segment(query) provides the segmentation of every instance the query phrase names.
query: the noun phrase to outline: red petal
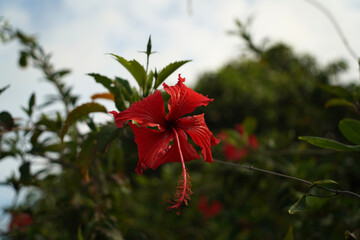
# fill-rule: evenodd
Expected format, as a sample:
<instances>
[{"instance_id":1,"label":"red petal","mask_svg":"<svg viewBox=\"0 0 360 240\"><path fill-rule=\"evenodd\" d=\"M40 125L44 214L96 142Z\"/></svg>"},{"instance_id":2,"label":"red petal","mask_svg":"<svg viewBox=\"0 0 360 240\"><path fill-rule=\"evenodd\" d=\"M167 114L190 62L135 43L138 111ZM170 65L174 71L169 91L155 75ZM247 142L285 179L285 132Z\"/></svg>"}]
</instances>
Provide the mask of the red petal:
<instances>
[{"instance_id":1,"label":"red petal","mask_svg":"<svg viewBox=\"0 0 360 240\"><path fill-rule=\"evenodd\" d=\"M249 138L249 145L254 149L258 148L259 144L255 135L250 135Z\"/></svg>"},{"instance_id":2,"label":"red petal","mask_svg":"<svg viewBox=\"0 0 360 240\"><path fill-rule=\"evenodd\" d=\"M164 89L171 97L168 102L168 106L169 112L166 118L170 121L175 120L186 114L190 113L194 111L196 107L198 107L202 105L206 106L210 102L213 100L206 97L198 93L187 87L183 84L184 78L181 78L179 73L179 78L178 83L174 86L169 87L167 84L163 83Z\"/></svg>"},{"instance_id":3,"label":"red petal","mask_svg":"<svg viewBox=\"0 0 360 240\"><path fill-rule=\"evenodd\" d=\"M218 139L216 139L205 123L204 114L199 115L191 116L182 118L177 120L176 124L177 128L183 129L187 133L189 134L196 144L202 148L202 155L205 162L213 162L211 151L211 145L216 145L221 141Z\"/></svg>"},{"instance_id":4,"label":"red petal","mask_svg":"<svg viewBox=\"0 0 360 240\"><path fill-rule=\"evenodd\" d=\"M197 153L193 146L187 141L188 138L186 134L183 130L179 129L175 130L177 131L179 138L180 145L182 153L184 160L184 162L188 162L195 159L199 159L200 157ZM168 162L181 162L180 155L178 148L176 147L177 145L176 138L175 140L171 147L162 160L161 164Z\"/></svg>"},{"instance_id":5,"label":"red petal","mask_svg":"<svg viewBox=\"0 0 360 240\"><path fill-rule=\"evenodd\" d=\"M117 127L122 128L124 123L129 120L134 120L140 125L145 127L146 126L156 127L156 126L160 128L164 127L165 123L165 117L164 102L160 92L157 90L155 93L143 99L142 101L134 103L127 109L119 113L115 111L110 112L115 117L115 123Z\"/></svg>"},{"instance_id":6,"label":"red petal","mask_svg":"<svg viewBox=\"0 0 360 240\"><path fill-rule=\"evenodd\" d=\"M245 134L245 130L243 126L241 124L237 124L235 127L235 128L239 133L240 135L244 135Z\"/></svg>"},{"instance_id":7,"label":"red petal","mask_svg":"<svg viewBox=\"0 0 360 240\"><path fill-rule=\"evenodd\" d=\"M172 131L162 131L150 129L149 128L139 127L135 124L129 123L135 135L135 142L137 143L138 149L139 161L136 170L137 174L142 174L142 170L148 168L155 169L161 165L168 162L181 162L179 151L178 151L176 139L174 139ZM181 149L183 156L185 162L200 158L196 151L191 144L187 142L187 137L184 131L181 130L178 132ZM174 140L174 143L170 146L170 141Z\"/></svg>"},{"instance_id":8,"label":"red petal","mask_svg":"<svg viewBox=\"0 0 360 240\"><path fill-rule=\"evenodd\" d=\"M227 143L224 148L225 155L228 160L235 161L240 161L249 154L249 153L248 149L244 148L237 149L237 148L232 145Z\"/></svg>"},{"instance_id":9,"label":"red petal","mask_svg":"<svg viewBox=\"0 0 360 240\"><path fill-rule=\"evenodd\" d=\"M137 174L142 174L142 169L150 168L155 169L159 166L161 161L165 154L168 150L169 142L174 139L171 131L160 131L151 129L144 127L139 127L135 124L129 123L129 124L133 131L135 135L135 142L137 143L138 149L139 161L136 170Z\"/></svg>"}]
</instances>

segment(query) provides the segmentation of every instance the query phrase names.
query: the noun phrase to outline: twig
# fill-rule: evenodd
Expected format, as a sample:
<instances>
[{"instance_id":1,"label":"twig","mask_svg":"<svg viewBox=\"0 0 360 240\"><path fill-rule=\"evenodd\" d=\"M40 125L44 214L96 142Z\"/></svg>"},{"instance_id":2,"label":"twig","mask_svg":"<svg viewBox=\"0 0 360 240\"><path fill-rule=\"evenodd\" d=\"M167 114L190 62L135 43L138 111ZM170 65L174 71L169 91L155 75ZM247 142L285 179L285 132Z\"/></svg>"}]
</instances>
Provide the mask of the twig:
<instances>
[{"instance_id":1,"label":"twig","mask_svg":"<svg viewBox=\"0 0 360 240\"><path fill-rule=\"evenodd\" d=\"M359 67L359 75L360 73L360 59L353 49L351 47L348 41L339 25L334 17L330 12L330 11L323 6L323 5L318 2L314 0L303 0L305 1L312 5L322 12L328 18L335 29L337 33L341 39L346 49L351 56L353 58L354 58L357 63Z\"/></svg>"},{"instance_id":2,"label":"twig","mask_svg":"<svg viewBox=\"0 0 360 240\"><path fill-rule=\"evenodd\" d=\"M244 169L256 171L264 173L281 177L293 180L304 183L308 185L314 184L313 183L307 180L287 175L268 170L263 169L254 167L250 165L239 164L231 162L227 162L220 160L214 159L214 163L215 162L226 165L242 168ZM336 189L336 190L322 186L317 185L313 187L315 187L334 193L335 193L334 196L339 195L350 195L354 197L356 197L360 199L360 195L356 193L350 191L340 190Z\"/></svg>"}]
</instances>

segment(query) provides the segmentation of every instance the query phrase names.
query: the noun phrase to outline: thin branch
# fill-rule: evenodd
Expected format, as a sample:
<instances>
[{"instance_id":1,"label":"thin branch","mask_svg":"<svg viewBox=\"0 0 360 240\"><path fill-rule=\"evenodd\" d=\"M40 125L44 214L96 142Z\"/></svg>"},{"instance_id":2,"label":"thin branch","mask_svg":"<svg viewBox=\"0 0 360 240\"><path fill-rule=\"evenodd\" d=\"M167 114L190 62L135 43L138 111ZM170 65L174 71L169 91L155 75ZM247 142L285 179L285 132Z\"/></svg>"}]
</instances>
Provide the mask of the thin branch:
<instances>
[{"instance_id":1,"label":"thin branch","mask_svg":"<svg viewBox=\"0 0 360 240\"><path fill-rule=\"evenodd\" d=\"M331 154L335 152L334 150L324 149L284 149L280 150L276 150L264 151L259 150L255 153L263 154L261 155L273 156L292 155L296 154L303 155L324 155Z\"/></svg>"},{"instance_id":2,"label":"thin branch","mask_svg":"<svg viewBox=\"0 0 360 240\"><path fill-rule=\"evenodd\" d=\"M341 39L349 54L359 63L359 58L355 52L351 47L342 30L332 14L331 14L329 10L324 7L323 5L318 2L314 0L304 0L318 9L326 15L326 16L330 21L335 29L337 33Z\"/></svg>"},{"instance_id":3,"label":"thin branch","mask_svg":"<svg viewBox=\"0 0 360 240\"><path fill-rule=\"evenodd\" d=\"M335 29L337 33L341 39L346 49L351 56L357 62L359 69L359 75L360 73L360 59L359 57L350 45L342 30L334 17L329 10L324 7L323 5L318 2L314 0L303 0L305 1L317 8L319 10L328 18Z\"/></svg>"},{"instance_id":4,"label":"thin branch","mask_svg":"<svg viewBox=\"0 0 360 240\"><path fill-rule=\"evenodd\" d=\"M279 173L272 171L254 167L250 165L239 164L231 162L227 162L220 160L214 159L214 163L215 162L222 164L241 168L245 169L264 173L281 177L293 180L310 185L313 183L307 180L291 176ZM313 187L315 187L334 193L335 193L334 196L339 195L350 195L354 197L356 197L360 199L360 195L356 193L350 191L342 190L336 190L322 186L317 185Z\"/></svg>"}]
</instances>

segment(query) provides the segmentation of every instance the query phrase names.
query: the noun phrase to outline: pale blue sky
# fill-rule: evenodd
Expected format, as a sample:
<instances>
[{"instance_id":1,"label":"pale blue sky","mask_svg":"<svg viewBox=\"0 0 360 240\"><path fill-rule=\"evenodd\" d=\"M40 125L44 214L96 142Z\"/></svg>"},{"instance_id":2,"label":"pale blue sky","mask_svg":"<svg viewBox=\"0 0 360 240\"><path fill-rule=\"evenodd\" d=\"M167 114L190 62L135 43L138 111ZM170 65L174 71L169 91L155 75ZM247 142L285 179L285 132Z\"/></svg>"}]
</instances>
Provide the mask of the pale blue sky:
<instances>
[{"instance_id":1,"label":"pale blue sky","mask_svg":"<svg viewBox=\"0 0 360 240\"><path fill-rule=\"evenodd\" d=\"M323 14L303 0L209 0L205 1L169 0L130 1L120 0L56 0L52 1L44 0L0 0L0 15L6 18L14 26L28 33L35 33L44 48L53 54L53 62L57 68L69 68L73 70L73 74L66 78L67 83L73 85L75 93L81 95L80 103L89 101L92 94L105 90L90 78L85 73L97 72L111 77L115 75L130 78L123 68L105 53L114 53L130 59L135 58L145 64L145 57L137 52L145 49L148 36L152 35L153 49L159 53L153 55L152 65L161 68L171 61L190 59L194 60L179 70L190 84L204 71L214 71L226 62L239 56L242 43L235 37L227 35L227 31L235 29L234 18L244 20L249 16L255 16L252 30L255 41L259 42L267 36L272 42L281 40L291 44L297 52L307 52L317 57L322 64L338 58L343 58L349 61L350 65L349 73L342 77L346 79L358 79L357 65L349 56L333 27ZM45 93L50 93L55 90L42 80L39 72L30 68L24 70L17 67L19 44L12 43L7 45L0 44L0 87L10 84L10 88L0 96L0 111L7 110L17 117L23 116L19 106L25 106L31 93L36 91L38 103L43 102ZM357 30L360 25L360 0L317 0L328 7L338 21L353 48L360 56L360 35ZM9 160L0 161L0 181L4 180L13 172L17 172L18 165ZM13 193L8 188L0 187L0 207L8 205ZM176 83L176 74L174 74L168 84ZM189 14L188 6L191 1L192 14Z\"/></svg>"}]
</instances>

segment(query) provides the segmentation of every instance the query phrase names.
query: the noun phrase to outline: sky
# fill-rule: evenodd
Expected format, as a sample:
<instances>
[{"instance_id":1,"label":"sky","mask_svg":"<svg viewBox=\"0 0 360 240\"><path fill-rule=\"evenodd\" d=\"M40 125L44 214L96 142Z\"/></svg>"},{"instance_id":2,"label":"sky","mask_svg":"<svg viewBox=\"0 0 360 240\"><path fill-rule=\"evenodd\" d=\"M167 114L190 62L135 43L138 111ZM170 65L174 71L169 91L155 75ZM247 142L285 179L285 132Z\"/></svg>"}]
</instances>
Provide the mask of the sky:
<instances>
[{"instance_id":1,"label":"sky","mask_svg":"<svg viewBox=\"0 0 360 240\"><path fill-rule=\"evenodd\" d=\"M176 82L178 72L187 79L187 83L191 86L201 74L217 70L228 61L239 58L244 43L237 37L229 35L227 31L236 30L234 19L245 21L249 17L254 18L250 29L256 43L260 43L266 38L271 43L282 41L292 46L297 53L308 53L316 57L322 66L337 59L345 59L349 64L349 71L342 77L343 81L359 80L358 64L351 58L328 18L321 12L305 0L150 0L146 1L104 0L49 0L0 0L0 15L10 22L12 26L30 34L34 34L47 52L52 53L52 62L57 70L67 68L72 70L72 74L65 78L66 83L74 87L74 93L80 96L79 104L90 101L90 95L106 90L85 74L94 72L111 77L118 76L131 79L131 75L106 53L113 53L129 59L135 59L144 65L146 60L145 55L139 52L145 50L148 38L151 34L153 49L157 53L151 56L150 67L160 69L171 62L182 60L191 60L170 77L166 84L172 85ZM24 117L21 106L26 106L31 93L36 92L37 103L44 102L46 94L55 93L54 88L43 80L40 72L31 68L21 69L17 66L19 45L15 42L0 45L0 88L11 85L0 97L0 111L9 111L14 117ZM352 48L360 56L360 35L357 30L360 25L360 0L317 0L329 10L337 21ZM7 159L0 161L0 183L13 173L17 173L19 163ZM13 194L10 188L0 186L0 209L10 204ZM8 220L2 221L0 216L0 229ZM107 105L109 111L114 106Z\"/></svg>"}]
</instances>

